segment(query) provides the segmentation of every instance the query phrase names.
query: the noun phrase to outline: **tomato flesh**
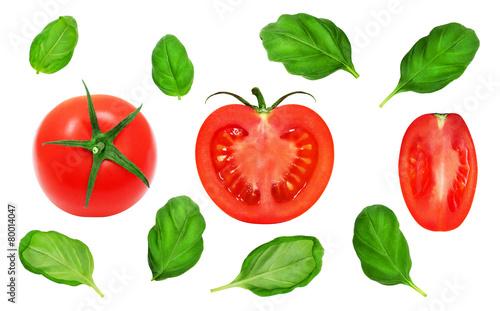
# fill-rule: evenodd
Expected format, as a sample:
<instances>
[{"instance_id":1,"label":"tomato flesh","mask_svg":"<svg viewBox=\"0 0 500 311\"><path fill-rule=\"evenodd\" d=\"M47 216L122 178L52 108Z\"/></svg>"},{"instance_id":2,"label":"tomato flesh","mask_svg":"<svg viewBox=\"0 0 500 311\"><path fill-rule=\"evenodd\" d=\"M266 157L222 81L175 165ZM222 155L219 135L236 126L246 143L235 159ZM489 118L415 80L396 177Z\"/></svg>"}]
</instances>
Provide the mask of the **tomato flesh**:
<instances>
[{"instance_id":1,"label":"tomato flesh","mask_svg":"<svg viewBox=\"0 0 500 311\"><path fill-rule=\"evenodd\" d=\"M212 199L221 209L234 218L250 223L274 223L286 221L296 217L308 209L316 202L327 185L333 166L333 142L328 128L322 119L314 112L308 108L296 105L285 105L266 113L259 113L249 107L238 105L231 105L220 108L208 117L199 132L196 148L197 167L203 185Z\"/></svg>"},{"instance_id":2,"label":"tomato flesh","mask_svg":"<svg viewBox=\"0 0 500 311\"><path fill-rule=\"evenodd\" d=\"M249 136L247 131L239 127L232 126L219 130L214 136L212 143L212 159L214 167L222 183L235 198L250 205L259 204L261 197L261 187L269 187L273 199L278 202L286 202L294 199L305 186L311 177L317 162L317 144L314 138L304 130L299 128L289 130L279 136L270 129L265 130L266 138L255 136ZM262 181L258 179L259 170L264 170L265 175ZM271 181L270 185L263 181Z\"/></svg>"},{"instance_id":3,"label":"tomato flesh","mask_svg":"<svg viewBox=\"0 0 500 311\"><path fill-rule=\"evenodd\" d=\"M477 180L477 162L474 145L466 124L458 114L440 115L428 114L417 118L409 127L404 137L401 149L399 164L400 183L405 201L411 213L417 222L424 228L435 231L448 231L457 228L465 219L471 207Z\"/></svg>"}]
</instances>

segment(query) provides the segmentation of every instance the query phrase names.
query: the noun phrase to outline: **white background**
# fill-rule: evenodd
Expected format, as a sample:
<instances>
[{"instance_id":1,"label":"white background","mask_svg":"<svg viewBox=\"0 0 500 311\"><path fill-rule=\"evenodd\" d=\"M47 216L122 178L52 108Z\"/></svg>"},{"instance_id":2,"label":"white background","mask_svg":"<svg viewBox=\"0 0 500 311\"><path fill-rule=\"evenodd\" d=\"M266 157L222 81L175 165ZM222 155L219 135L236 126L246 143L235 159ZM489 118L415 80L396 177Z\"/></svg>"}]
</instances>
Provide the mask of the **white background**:
<instances>
[{"instance_id":1,"label":"white background","mask_svg":"<svg viewBox=\"0 0 500 311\"><path fill-rule=\"evenodd\" d=\"M500 189L498 155L500 73L498 59L500 22L494 1L369 0L355 1L280 1L235 0L177 1L100 1L41 0L4 2L0 5L1 169L0 255L1 310L16 310L143 310L147 308L181 310L399 310L491 310L498 308L499 206L497 195ZM197 175L194 158L196 134L204 119L219 106L235 101L222 95L204 104L205 98L216 91L231 91L253 101L250 89L259 86L269 103L286 93L298 90L312 93L318 102L299 94L284 103L299 103L314 109L329 125L335 144L335 165L330 183L318 203L305 214L287 223L272 225L255 225L242 223L224 214L207 198ZM36 180L32 164L32 143L37 128L43 117L61 101L84 94L83 78L93 95L101 93L122 97L136 106L144 102L143 112L153 128L158 146L158 165L151 188L140 202L125 212L109 218L80 218L62 212L45 197ZM476 146L479 168L476 196L470 214L462 225L452 232L437 233L424 230L413 220L404 203L397 178L397 163L402 136L410 123L419 115L436 112L456 112L461 114L468 125ZM259 38L260 29L283 14L301 12L330 19L347 34L353 47L353 62L361 78L339 71L321 80L311 81L287 73L282 64L269 61ZM90 287L60 285L27 271L18 263L18 296L16 305L7 303L6 202L18 204L18 237L34 229L55 230L83 241L89 246L95 260L94 281L106 295L102 300ZM257 246L279 236L296 234L315 235L325 247L323 270L308 286L280 296L262 298L240 288L211 294L208 289L229 283L236 276L246 255ZM455 21L474 29L482 42L478 53L462 77L438 92L430 94L403 93L397 95L381 110L378 105L398 83L400 61L413 44L436 26ZM199 204L207 223L204 253L196 266L180 277L152 283L147 260L147 233L154 224L155 213L170 197L187 194ZM425 299L408 286L384 286L368 279L363 273L351 243L354 220L363 207L376 203L385 204L396 213L409 244L413 265L410 275L415 283L429 295ZM71 15L77 20L80 38L72 60L67 67L52 75L36 74L28 62L29 44L45 25L61 15ZM176 35L185 46L195 68L195 79L191 92L180 101L160 92L151 80L151 53L158 40L167 33Z\"/></svg>"}]
</instances>

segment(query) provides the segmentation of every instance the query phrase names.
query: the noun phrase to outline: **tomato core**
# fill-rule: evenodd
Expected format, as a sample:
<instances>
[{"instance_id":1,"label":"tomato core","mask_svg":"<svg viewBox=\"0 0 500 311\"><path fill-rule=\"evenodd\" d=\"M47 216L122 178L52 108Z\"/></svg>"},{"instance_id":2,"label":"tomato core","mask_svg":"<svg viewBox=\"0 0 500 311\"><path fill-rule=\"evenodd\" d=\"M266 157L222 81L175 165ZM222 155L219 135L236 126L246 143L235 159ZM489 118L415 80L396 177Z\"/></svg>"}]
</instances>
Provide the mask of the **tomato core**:
<instances>
[{"instance_id":1,"label":"tomato core","mask_svg":"<svg viewBox=\"0 0 500 311\"><path fill-rule=\"evenodd\" d=\"M470 168L468 161L468 151L463 140L457 139L450 141L448 137L443 137L443 145L450 148L435 148L435 146L427 145L423 146L419 144L411 147L407 163L413 197L417 200L428 200L430 196L435 196L439 201L446 205L451 212L456 211L460 205L465 193L464 190L467 184ZM444 159L444 161L433 161L433 158L437 158ZM452 185L451 189L446 185Z\"/></svg>"}]
</instances>

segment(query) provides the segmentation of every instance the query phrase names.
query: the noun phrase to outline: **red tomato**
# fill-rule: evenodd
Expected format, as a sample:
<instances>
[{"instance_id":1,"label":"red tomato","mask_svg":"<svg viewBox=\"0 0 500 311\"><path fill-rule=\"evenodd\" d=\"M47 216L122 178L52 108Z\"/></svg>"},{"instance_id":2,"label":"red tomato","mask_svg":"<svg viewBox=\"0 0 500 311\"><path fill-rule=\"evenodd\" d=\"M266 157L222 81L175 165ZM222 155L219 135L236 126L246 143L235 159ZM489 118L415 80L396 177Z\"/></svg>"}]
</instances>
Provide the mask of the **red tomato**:
<instances>
[{"instance_id":1,"label":"red tomato","mask_svg":"<svg viewBox=\"0 0 500 311\"><path fill-rule=\"evenodd\" d=\"M401 148L399 162L399 170L400 182L405 202L415 220L424 228L434 231L448 231L457 228L465 219L471 207L475 191L477 179L477 160L474 145L469 131L463 119L457 114L427 114L416 119L409 127L404 136Z\"/></svg>"},{"instance_id":2,"label":"red tomato","mask_svg":"<svg viewBox=\"0 0 500 311\"><path fill-rule=\"evenodd\" d=\"M327 185L333 168L334 152L332 136L326 124L320 116L310 109L299 105L284 105L267 112L259 112L248 106L235 104L222 107L213 112L204 122L199 132L196 144L196 163L201 182L214 203L229 215L241 221L253 223L279 223L295 218L309 209L320 197Z\"/></svg>"},{"instance_id":3,"label":"red tomato","mask_svg":"<svg viewBox=\"0 0 500 311\"><path fill-rule=\"evenodd\" d=\"M95 217L114 215L127 209L133 205L144 195L148 188L139 178L114 162L106 160L101 164L91 196L88 207L84 208L88 181L93 159L93 155L91 151L81 148L56 145L41 145L46 142L62 140L89 140L92 136L92 132L86 96L80 96L65 101L53 109L42 122L36 134L34 145L34 164L35 172L42 189L50 200L61 209L73 215ZM156 165L156 145L151 128L143 115L139 113L118 135L114 141L115 147L139 168L151 183ZM107 132L136 109L131 104L119 98L107 95L93 95L92 98L101 132Z\"/></svg>"}]
</instances>

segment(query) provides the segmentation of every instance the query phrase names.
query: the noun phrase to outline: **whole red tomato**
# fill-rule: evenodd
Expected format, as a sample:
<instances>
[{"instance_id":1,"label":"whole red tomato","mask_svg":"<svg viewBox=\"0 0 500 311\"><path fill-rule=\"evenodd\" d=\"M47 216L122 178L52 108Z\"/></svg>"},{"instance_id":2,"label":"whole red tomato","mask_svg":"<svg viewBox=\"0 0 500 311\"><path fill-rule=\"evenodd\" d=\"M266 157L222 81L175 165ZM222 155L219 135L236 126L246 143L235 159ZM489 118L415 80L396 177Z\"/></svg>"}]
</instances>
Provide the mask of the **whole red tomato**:
<instances>
[{"instance_id":1,"label":"whole red tomato","mask_svg":"<svg viewBox=\"0 0 500 311\"><path fill-rule=\"evenodd\" d=\"M259 99L259 106L253 106L238 96L228 92L218 92L235 96L246 105L237 104L224 106L213 112L204 122L200 129L196 144L196 160L198 172L202 183L208 194L217 206L232 217L245 222L267 224L287 221L300 215L309 209L319 198L328 184L332 171L334 159L334 150L332 137L327 125L319 115L307 107L292 104L276 107L287 95L267 109L259 89L255 88L251 91Z\"/></svg>"},{"instance_id":2,"label":"whole red tomato","mask_svg":"<svg viewBox=\"0 0 500 311\"><path fill-rule=\"evenodd\" d=\"M470 133L463 119L457 114L426 114L414 120L405 133L402 143L399 160L399 170L400 182L405 202L414 219L424 228L434 231L448 231L457 228L465 219L471 207L475 191L477 179L477 161L475 149Z\"/></svg>"},{"instance_id":3,"label":"whole red tomato","mask_svg":"<svg viewBox=\"0 0 500 311\"><path fill-rule=\"evenodd\" d=\"M147 191L148 187L141 179L117 163L123 160L127 165L131 162L140 170L148 181L152 180L156 165L156 145L152 130L144 117L140 112L112 139L105 140L104 136L130 114L137 110L131 104L117 97L106 95L92 95L92 100L99 127L103 134L99 137L92 129L87 96L81 96L69 99L56 106L43 120L36 134L33 155L35 172L41 188L50 200L61 209L73 215L94 217L114 215L127 209L136 203ZM93 188L88 185L92 167L96 166L94 152L85 148L43 143L58 141L76 141L77 145L84 141L88 141L97 136L103 144L96 143L95 151L106 144L102 151L113 151L112 157L120 158L123 156L127 159L115 160L103 159L98 168ZM88 200L86 208L86 194L89 194Z\"/></svg>"}]
</instances>

